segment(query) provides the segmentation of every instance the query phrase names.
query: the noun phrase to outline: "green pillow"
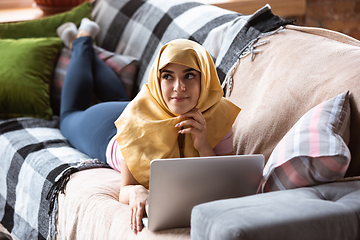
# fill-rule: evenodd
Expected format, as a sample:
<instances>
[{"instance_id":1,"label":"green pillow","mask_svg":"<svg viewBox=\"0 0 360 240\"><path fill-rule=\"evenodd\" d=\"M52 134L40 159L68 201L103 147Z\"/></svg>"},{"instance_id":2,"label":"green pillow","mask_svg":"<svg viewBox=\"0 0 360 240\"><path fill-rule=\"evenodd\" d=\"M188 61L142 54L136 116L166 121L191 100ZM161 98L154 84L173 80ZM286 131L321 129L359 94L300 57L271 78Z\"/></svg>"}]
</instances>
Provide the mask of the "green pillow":
<instances>
[{"instance_id":1,"label":"green pillow","mask_svg":"<svg viewBox=\"0 0 360 240\"><path fill-rule=\"evenodd\" d=\"M58 55L62 47L62 41L58 38L24 38L16 40L14 39L0 39L0 51L1 55L0 62L0 118L33 117L51 119L52 115L52 110L50 106L49 88L49 84Z\"/></svg>"},{"instance_id":2,"label":"green pillow","mask_svg":"<svg viewBox=\"0 0 360 240\"><path fill-rule=\"evenodd\" d=\"M61 24L67 22L74 22L79 27L82 18L86 17L91 19L92 4L90 2L86 2L69 11L40 19L23 22L13 23L4 23L0 24L0 38L13 38L11 39L38 37L57 37L56 30Z\"/></svg>"}]
</instances>

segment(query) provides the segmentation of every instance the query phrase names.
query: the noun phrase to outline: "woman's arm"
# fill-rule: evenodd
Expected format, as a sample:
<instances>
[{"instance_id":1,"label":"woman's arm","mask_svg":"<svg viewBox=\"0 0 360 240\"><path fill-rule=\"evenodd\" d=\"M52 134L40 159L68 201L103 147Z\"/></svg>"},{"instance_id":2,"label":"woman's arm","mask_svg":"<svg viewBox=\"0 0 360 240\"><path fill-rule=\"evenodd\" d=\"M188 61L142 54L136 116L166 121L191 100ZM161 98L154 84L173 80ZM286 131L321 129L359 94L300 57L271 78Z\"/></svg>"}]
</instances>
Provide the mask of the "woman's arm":
<instances>
[{"instance_id":1,"label":"woman's arm","mask_svg":"<svg viewBox=\"0 0 360 240\"><path fill-rule=\"evenodd\" d=\"M233 132L232 127L228 132L213 149L216 155L224 156L225 155L233 155Z\"/></svg>"},{"instance_id":2,"label":"woman's arm","mask_svg":"<svg viewBox=\"0 0 360 240\"><path fill-rule=\"evenodd\" d=\"M121 188L119 198L120 203L129 204L131 211L131 217L130 226L132 230L136 233L142 230L143 225L142 224L142 220L144 213L148 213L148 190L144 187L138 183L131 173L125 161L126 160L121 160Z\"/></svg>"}]
</instances>

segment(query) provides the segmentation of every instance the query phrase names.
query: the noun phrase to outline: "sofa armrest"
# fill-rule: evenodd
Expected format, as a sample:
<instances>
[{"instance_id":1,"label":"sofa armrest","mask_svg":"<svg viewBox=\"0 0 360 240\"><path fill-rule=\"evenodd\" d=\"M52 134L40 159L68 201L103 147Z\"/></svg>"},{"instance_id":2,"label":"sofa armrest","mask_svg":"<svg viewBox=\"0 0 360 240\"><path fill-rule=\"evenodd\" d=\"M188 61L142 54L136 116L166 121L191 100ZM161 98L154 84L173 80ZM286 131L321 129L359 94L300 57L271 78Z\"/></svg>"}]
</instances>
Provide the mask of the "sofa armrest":
<instances>
[{"instance_id":1,"label":"sofa armrest","mask_svg":"<svg viewBox=\"0 0 360 240\"><path fill-rule=\"evenodd\" d=\"M199 205L193 208L191 219L191 238L195 240L204 239L242 239L267 240L274 239L278 240L285 239L300 240L355 239L359 239L360 193L360 181L352 182L340 182L327 184L314 187L274 192L233 199L216 201Z\"/></svg>"}]
</instances>

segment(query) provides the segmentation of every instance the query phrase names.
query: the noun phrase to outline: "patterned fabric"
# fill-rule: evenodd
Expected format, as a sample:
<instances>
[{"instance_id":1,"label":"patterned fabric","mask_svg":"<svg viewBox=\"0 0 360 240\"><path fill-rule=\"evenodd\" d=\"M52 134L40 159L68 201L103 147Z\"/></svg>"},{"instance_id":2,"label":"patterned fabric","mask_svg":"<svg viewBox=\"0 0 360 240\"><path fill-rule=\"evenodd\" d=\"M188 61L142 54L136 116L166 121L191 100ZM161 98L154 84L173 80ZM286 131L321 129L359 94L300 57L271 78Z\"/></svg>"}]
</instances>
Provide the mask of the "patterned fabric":
<instances>
[{"instance_id":1,"label":"patterned fabric","mask_svg":"<svg viewBox=\"0 0 360 240\"><path fill-rule=\"evenodd\" d=\"M67 140L63 137L58 127L58 118L51 121L33 118L19 118L4 121L0 121L0 151L1 155L0 168L0 221L2 225L18 239L45 239L48 234L49 220L49 202L46 197L57 175L73 163L77 163L81 159L89 159L88 156L71 147Z\"/></svg>"},{"instance_id":2,"label":"patterned fabric","mask_svg":"<svg viewBox=\"0 0 360 240\"><path fill-rule=\"evenodd\" d=\"M132 56L141 60L138 78L138 83L140 87L148 81L151 64L162 46L172 40L180 38L193 40L204 46L214 59L220 81L224 80L228 71L240 56L243 50L263 33L272 30L289 23L272 14L270 6L267 5L252 15L245 15L189 0L178 0L174 1L164 0L120 0L116 1L106 0L98 0L95 4L92 17L100 26L100 32L96 39L99 46L119 54Z\"/></svg>"},{"instance_id":3,"label":"patterned fabric","mask_svg":"<svg viewBox=\"0 0 360 240\"><path fill-rule=\"evenodd\" d=\"M261 190L265 192L277 190L291 189L299 187L310 186L322 183L334 181L344 176L350 162L351 156L347 145L350 137L350 106L348 92L346 92L318 105L306 113L289 131L278 144L272 153L264 169L263 178L261 185Z\"/></svg>"},{"instance_id":4,"label":"patterned fabric","mask_svg":"<svg viewBox=\"0 0 360 240\"><path fill-rule=\"evenodd\" d=\"M94 46L95 50L100 58L118 75L124 86L129 97L129 98L133 98L137 92L136 80L139 64L139 62L136 58L128 56L123 56L106 50L97 46ZM60 104L61 94L63 83L68 66L70 61L71 55L71 51L67 48L63 48L58 59L54 72L54 76L50 86L51 92L50 96L51 100L51 105L53 110L55 114L59 115L60 109ZM94 96L93 102L96 104L97 100Z\"/></svg>"}]
</instances>

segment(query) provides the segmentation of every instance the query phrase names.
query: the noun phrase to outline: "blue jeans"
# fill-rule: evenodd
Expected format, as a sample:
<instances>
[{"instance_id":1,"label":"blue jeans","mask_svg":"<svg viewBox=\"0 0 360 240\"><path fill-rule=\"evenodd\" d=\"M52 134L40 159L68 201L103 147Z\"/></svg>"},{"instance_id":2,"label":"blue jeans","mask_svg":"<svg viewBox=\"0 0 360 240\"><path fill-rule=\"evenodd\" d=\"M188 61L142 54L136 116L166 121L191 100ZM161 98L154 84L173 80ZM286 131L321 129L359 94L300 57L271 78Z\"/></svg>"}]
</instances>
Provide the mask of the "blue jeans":
<instances>
[{"instance_id":1,"label":"blue jeans","mask_svg":"<svg viewBox=\"0 0 360 240\"><path fill-rule=\"evenodd\" d=\"M129 99L121 81L113 70L97 56L93 47L93 43L91 37L82 37L74 40L72 44L72 54L69 66L64 81L61 98L60 121L60 128L62 133L74 147L93 158L98 158L101 162L106 162L106 148L110 140L116 133L115 121L123 111L129 102ZM91 106L90 105L93 94L93 91L102 103Z\"/></svg>"}]
</instances>

